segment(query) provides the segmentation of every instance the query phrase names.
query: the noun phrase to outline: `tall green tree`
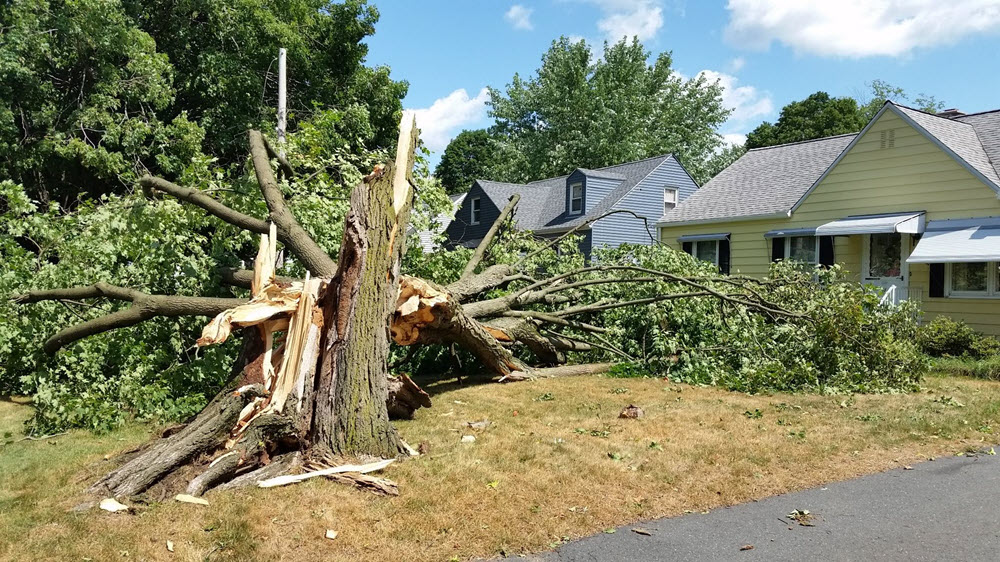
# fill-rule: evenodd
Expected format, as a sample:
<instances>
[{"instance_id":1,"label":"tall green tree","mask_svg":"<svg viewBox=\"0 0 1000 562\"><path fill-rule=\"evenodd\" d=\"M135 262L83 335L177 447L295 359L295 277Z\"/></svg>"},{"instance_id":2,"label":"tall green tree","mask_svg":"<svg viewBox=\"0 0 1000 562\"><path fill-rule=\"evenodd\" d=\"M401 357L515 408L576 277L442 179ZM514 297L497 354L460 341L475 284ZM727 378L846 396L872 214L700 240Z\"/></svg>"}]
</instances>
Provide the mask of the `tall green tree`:
<instances>
[{"instance_id":1,"label":"tall green tree","mask_svg":"<svg viewBox=\"0 0 1000 562\"><path fill-rule=\"evenodd\" d=\"M502 146L486 129L464 130L449 142L434 173L435 177L439 179L450 195L467 191L475 179L495 179L497 167L501 161Z\"/></svg>"},{"instance_id":2,"label":"tall green tree","mask_svg":"<svg viewBox=\"0 0 1000 562\"><path fill-rule=\"evenodd\" d=\"M747 135L746 149L755 148L808 140L841 134L858 132L873 118L887 101L908 105L930 113L941 111L945 104L932 96L921 94L911 99L903 89L877 79L867 84L868 91L855 97L832 97L828 93L819 91L802 100L792 102L783 107L776 123L764 122Z\"/></svg>"},{"instance_id":3,"label":"tall green tree","mask_svg":"<svg viewBox=\"0 0 1000 562\"><path fill-rule=\"evenodd\" d=\"M535 75L525 80L516 74L504 91L490 88L490 115L496 120L492 131L510 151L499 172L504 180L525 181L564 174L576 167L600 167L667 153L676 154L697 179L704 179L706 164L722 141L716 130L731 112L722 105L721 87L702 76L686 80L673 70L670 52L660 53L652 64L648 63L650 55L636 39L604 44L603 54L595 60L587 43L563 37L553 42Z\"/></svg>"},{"instance_id":4,"label":"tall green tree","mask_svg":"<svg viewBox=\"0 0 1000 562\"><path fill-rule=\"evenodd\" d=\"M848 97L832 97L825 92L816 92L803 100L790 103L783 107L776 123L764 122L748 134L746 145L747 149L807 140L841 134L857 132L866 124L864 113L855 99Z\"/></svg>"},{"instance_id":5,"label":"tall green tree","mask_svg":"<svg viewBox=\"0 0 1000 562\"><path fill-rule=\"evenodd\" d=\"M277 68L274 62L279 46L289 49L291 128L317 111L336 109L344 115L335 125L350 149L388 148L393 142L407 83L392 80L387 69L363 66L367 48L362 40L373 32L379 13L364 1L294 0L277 3L260 0L13 0L0 8L0 177L21 183L33 199L75 206L80 200L128 191L136 178L146 172L176 178L202 153L224 167L243 162L247 129L274 122Z\"/></svg>"}]
</instances>

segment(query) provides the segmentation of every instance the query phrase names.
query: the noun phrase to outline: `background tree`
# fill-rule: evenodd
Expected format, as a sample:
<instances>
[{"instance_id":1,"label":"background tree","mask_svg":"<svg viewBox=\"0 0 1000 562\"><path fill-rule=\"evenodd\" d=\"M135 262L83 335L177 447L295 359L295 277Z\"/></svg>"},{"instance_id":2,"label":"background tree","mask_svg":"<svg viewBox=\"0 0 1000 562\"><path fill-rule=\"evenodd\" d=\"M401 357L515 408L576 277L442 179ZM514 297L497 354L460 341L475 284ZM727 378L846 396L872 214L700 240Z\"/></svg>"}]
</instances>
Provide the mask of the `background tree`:
<instances>
[{"instance_id":1,"label":"background tree","mask_svg":"<svg viewBox=\"0 0 1000 562\"><path fill-rule=\"evenodd\" d=\"M434 176L440 180L449 194L465 193L475 179L495 179L497 165L501 160L500 154L501 146L485 129L478 130L464 130L451 140L442 155L441 159L434 172Z\"/></svg>"},{"instance_id":2,"label":"background tree","mask_svg":"<svg viewBox=\"0 0 1000 562\"><path fill-rule=\"evenodd\" d=\"M255 237L174 201L145 199L135 181L147 172L214 195L247 215L265 213L246 154L247 127L273 128L277 47L288 47L290 120L288 158L304 176L286 186L290 207L306 231L331 255L338 254L350 190L393 148L406 83L391 80L388 68L366 68L364 38L372 33L378 13L363 1L331 2L300 0L280 4L249 0L168 2L17 0L0 7L0 259L5 265L0 272L0 394L32 394L35 398L35 431L64 427L108 428L130 418L180 419L196 413L226 381L226 367L240 350L229 343L197 352L193 346L204 322L191 318L159 318L132 329L100 335L74 345L73 352L50 358L39 351L48 331L86 315L116 311L115 303L99 303L82 311L47 305L36 307L30 317L17 315L6 297L27 290L117 281L151 294L234 296L217 275L218 268L254 262ZM428 176L425 160L418 155L416 180L421 189L412 220L415 228L447 207L447 196ZM302 264L289 258L278 273L301 276Z\"/></svg>"},{"instance_id":3,"label":"background tree","mask_svg":"<svg viewBox=\"0 0 1000 562\"><path fill-rule=\"evenodd\" d=\"M865 119L869 120L874 117L886 101L891 101L930 113L936 113L942 111L945 107L945 102L937 100L935 96L921 93L912 98L908 96L903 88L892 85L880 79L876 79L866 85L868 90L855 96L864 114Z\"/></svg>"},{"instance_id":4,"label":"background tree","mask_svg":"<svg viewBox=\"0 0 1000 562\"><path fill-rule=\"evenodd\" d=\"M407 84L391 80L388 69L364 67L367 46L361 41L372 33L379 14L363 0L336 3L324 0L297 0L275 3L252 0L201 0L190 2L106 0L15 0L0 10L4 41L0 48L0 176L23 185L33 199L72 207L78 200L127 191L136 179L147 171L176 179L198 155L206 155L227 173L246 157L245 130L273 122L277 49L286 46L290 68L291 129L320 110L336 109L344 114L334 125L353 154L392 146Z\"/></svg>"},{"instance_id":5,"label":"background tree","mask_svg":"<svg viewBox=\"0 0 1000 562\"><path fill-rule=\"evenodd\" d=\"M722 104L720 87L701 76L686 80L673 71L670 52L659 54L652 65L647 62L650 56L637 39L604 45L603 55L595 61L585 41L573 42L564 37L553 42L535 75L527 80L515 75L504 91L490 88L490 114L496 121L491 131L509 148L509 156L499 170L498 179L510 181L527 181L564 174L577 167L597 168L667 153L675 153L700 181L704 179L703 167L723 141L715 131L730 113Z\"/></svg>"},{"instance_id":6,"label":"background tree","mask_svg":"<svg viewBox=\"0 0 1000 562\"><path fill-rule=\"evenodd\" d=\"M813 139L859 131L866 123L863 112L855 99L848 97L832 97L825 92L816 92L803 100L790 103L783 107L776 123L765 122L748 134L746 145L748 149Z\"/></svg>"},{"instance_id":7,"label":"background tree","mask_svg":"<svg viewBox=\"0 0 1000 562\"><path fill-rule=\"evenodd\" d=\"M887 101L908 105L920 110L932 113L941 111L945 104L932 96L921 94L911 99L902 88L896 87L881 80L874 80L867 85L868 91L853 97L832 97L826 92L816 92L803 100L791 102L783 107L776 123L764 122L747 135L746 149L808 140L841 134L858 132L872 119Z\"/></svg>"}]
</instances>

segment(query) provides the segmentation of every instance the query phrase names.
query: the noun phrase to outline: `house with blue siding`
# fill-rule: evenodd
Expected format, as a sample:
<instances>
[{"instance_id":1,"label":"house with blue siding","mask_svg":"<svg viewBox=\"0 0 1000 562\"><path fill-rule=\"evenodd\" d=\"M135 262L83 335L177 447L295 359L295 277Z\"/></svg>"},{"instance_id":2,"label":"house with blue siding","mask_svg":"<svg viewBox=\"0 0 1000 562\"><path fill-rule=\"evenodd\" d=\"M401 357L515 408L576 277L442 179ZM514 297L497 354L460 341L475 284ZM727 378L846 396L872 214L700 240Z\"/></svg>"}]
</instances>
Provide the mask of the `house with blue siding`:
<instances>
[{"instance_id":1,"label":"house with blue siding","mask_svg":"<svg viewBox=\"0 0 1000 562\"><path fill-rule=\"evenodd\" d=\"M445 232L448 246L476 247L515 193L521 196L514 218L516 227L544 237L554 237L590 221L578 231L583 237L581 249L588 258L595 249L614 248L624 243L651 244L656 240L655 220L694 193L698 186L674 155L663 155L637 161L596 169L577 168L568 175L522 184L475 180ZM621 213L595 219L615 210L629 211L635 214Z\"/></svg>"}]
</instances>

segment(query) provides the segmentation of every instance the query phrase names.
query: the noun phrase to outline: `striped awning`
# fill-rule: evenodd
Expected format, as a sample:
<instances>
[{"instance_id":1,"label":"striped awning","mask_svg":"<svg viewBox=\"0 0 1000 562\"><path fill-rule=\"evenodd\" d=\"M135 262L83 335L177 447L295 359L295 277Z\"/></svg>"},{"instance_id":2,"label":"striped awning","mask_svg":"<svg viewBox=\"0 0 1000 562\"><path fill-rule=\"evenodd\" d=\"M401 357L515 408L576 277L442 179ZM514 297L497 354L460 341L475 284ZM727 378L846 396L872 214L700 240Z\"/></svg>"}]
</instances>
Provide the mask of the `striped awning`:
<instances>
[{"instance_id":1,"label":"striped awning","mask_svg":"<svg viewBox=\"0 0 1000 562\"><path fill-rule=\"evenodd\" d=\"M1000 261L1000 218L982 219L938 220L929 222L925 232L907 260L908 263L948 263Z\"/></svg>"},{"instance_id":2,"label":"striped awning","mask_svg":"<svg viewBox=\"0 0 1000 562\"><path fill-rule=\"evenodd\" d=\"M869 215L859 215L851 216L824 224L816 228L815 235L820 236L831 236L861 234L896 233L910 233L914 234L924 232L925 226L925 212L910 212L908 213L900 213Z\"/></svg>"}]
</instances>

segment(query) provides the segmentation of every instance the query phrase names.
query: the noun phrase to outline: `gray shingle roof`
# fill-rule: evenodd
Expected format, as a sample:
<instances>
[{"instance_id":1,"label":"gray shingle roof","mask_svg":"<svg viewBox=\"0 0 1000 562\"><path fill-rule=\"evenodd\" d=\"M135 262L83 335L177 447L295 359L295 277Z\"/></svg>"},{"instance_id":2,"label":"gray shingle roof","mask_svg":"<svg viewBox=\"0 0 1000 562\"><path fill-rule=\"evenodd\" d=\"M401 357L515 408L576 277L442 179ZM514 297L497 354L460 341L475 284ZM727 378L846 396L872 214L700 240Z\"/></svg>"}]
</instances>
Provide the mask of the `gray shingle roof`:
<instances>
[{"instance_id":1,"label":"gray shingle roof","mask_svg":"<svg viewBox=\"0 0 1000 562\"><path fill-rule=\"evenodd\" d=\"M1000 109L991 111L961 116L955 118L954 120L972 125L976 132L987 156L991 162L995 171L1000 175Z\"/></svg>"},{"instance_id":2,"label":"gray shingle roof","mask_svg":"<svg viewBox=\"0 0 1000 562\"><path fill-rule=\"evenodd\" d=\"M847 134L802 142L752 149L720 173L662 218L660 222L684 222L772 215L788 211L834 161L854 138L857 134Z\"/></svg>"},{"instance_id":3,"label":"gray shingle roof","mask_svg":"<svg viewBox=\"0 0 1000 562\"><path fill-rule=\"evenodd\" d=\"M1000 178L984 147L983 143L973 123L937 116L896 104L895 107L943 144L952 150L955 154L996 186L1000 188Z\"/></svg>"},{"instance_id":4,"label":"gray shingle roof","mask_svg":"<svg viewBox=\"0 0 1000 562\"><path fill-rule=\"evenodd\" d=\"M434 239L447 229L450 224L454 219L456 213L462 205L467 193L449 195L452 205L452 210L440 214L435 217L436 229L419 231L418 234L421 246L425 253L433 251L438 247Z\"/></svg>"},{"instance_id":5,"label":"gray shingle roof","mask_svg":"<svg viewBox=\"0 0 1000 562\"><path fill-rule=\"evenodd\" d=\"M590 176L616 180L621 182L588 213L581 215L567 215L565 207L565 192L567 175L535 181L527 184L518 184L476 180L484 192L498 208L503 208L514 193L520 193L521 199L518 205L515 217L519 228L539 232L566 230L608 210L671 155L662 155L633 162L591 170L580 168L579 170Z\"/></svg>"}]
</instances>

